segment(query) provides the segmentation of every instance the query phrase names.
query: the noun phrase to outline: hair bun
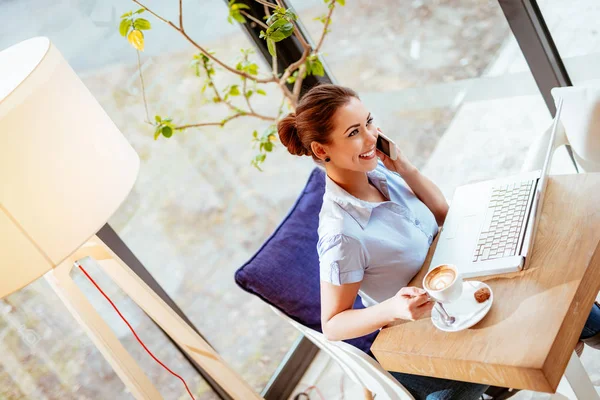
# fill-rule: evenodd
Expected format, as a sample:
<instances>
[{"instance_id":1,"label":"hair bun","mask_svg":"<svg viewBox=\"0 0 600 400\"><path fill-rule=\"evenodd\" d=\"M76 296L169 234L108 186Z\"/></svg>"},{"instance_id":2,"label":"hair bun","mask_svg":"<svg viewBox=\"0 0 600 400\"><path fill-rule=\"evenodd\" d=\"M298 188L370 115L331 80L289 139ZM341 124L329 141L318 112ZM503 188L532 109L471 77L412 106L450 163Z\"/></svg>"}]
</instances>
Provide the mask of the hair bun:
<instances>
[{"instance_id":1,"label":"hair bun","mask_svg":"<svg viewBox=\"0 0 600 400\"><path fill-rule=\"evenodd\" d=\"M281 143L286 146L286 147L291 154L299 156L309 155L310 153L300 139L297 129L295 113L289 113L288 115L279 121L277 125L278 133Z\"/></svg>"}]
</instances>

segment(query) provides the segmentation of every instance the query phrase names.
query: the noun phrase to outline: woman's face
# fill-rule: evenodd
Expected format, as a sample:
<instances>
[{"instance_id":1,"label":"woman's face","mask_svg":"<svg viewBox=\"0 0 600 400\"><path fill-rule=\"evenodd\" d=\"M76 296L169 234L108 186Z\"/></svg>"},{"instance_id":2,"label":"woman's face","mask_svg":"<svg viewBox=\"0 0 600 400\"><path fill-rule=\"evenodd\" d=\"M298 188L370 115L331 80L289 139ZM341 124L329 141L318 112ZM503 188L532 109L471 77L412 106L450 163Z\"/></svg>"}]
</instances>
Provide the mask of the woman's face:
<instances>
[{"instance_id":1,"label":"woman's face","mask_svg":"<svg viewBox=\"0 0 600 400\"><path fill-rule=\"evenodd\" d=\"M338 109L333 117L334 127L330 137L330 143L325 146L326 151L331 160L329 163L336 167L356 171L365 172L370 171L376 168L378 159L376 152L376 144L378 135L376 126L373 122L373 117L360 100L353 97L346 105Z\"/></svg>"}]
</instances>

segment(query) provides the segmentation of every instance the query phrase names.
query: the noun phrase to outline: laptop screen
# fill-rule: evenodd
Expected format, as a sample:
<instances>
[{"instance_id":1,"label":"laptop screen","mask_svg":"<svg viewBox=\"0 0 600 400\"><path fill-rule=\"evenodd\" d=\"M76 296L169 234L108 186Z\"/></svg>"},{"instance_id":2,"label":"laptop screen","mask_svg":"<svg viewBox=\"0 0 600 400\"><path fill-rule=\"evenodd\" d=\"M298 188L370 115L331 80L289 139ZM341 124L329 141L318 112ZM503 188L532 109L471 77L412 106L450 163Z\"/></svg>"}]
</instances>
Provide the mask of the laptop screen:
<instances>
[{"instance_id":1,"label":"laptop screen","mask_svg":"<svg viewBox=\"0 0 600 400\"><path fill-rule=\"evenodd\" d=\"M533 226L529 237L523 245L523 249L529 249L533 243L538 226L539 221L541 218L541 211L544 199L544 195L548 181L548 179L551 163L557 140L558 123L560 119L563 101L560 97L557 106L557 110L552 125L551 134L546 152L545 160L543 166L540 177L537 184L532 211L534 218Z\"/></svg>"}]
</instances>

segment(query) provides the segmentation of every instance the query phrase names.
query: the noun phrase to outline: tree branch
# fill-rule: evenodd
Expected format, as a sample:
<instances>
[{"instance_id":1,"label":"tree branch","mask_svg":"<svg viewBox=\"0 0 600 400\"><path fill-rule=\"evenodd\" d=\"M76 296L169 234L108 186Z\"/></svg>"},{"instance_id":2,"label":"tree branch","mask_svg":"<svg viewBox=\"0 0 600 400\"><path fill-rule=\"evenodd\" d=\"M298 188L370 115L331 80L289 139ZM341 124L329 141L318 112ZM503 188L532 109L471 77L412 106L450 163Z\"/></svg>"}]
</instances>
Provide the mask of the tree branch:
<instances>
[{"instance_id":1,"label":"tree branch","mask_svg":"<svg viewBox=\"0 0 600 400\"><path fill-rule=\"evenodd\" d=\"M180 28L183 32L184 29L183 24L183 15L182 4L182 0L179 0L179 20Z\"/></svg>"},{"instance_id":2,"label":"tree branch","mask_svg":"<svg viewBox=\"0 0 600 400\"><path fill-rule=\"evenodd\" d=\"M258 83L262 83L277 82L277 79L273 77L260 79L231 67L221 61L208 52L208 51L198 44L190 37L187 34L184 30L178 27L170 21L167 20L161 17L142 4L137 0L131 0L135 3L139 5L148 11L159 19L168 24L183 35L189 42L201 52L225 69L237 75L243 76L254 81Z\"/></svg>"},{"instance_id":3,"label":"tree branch","mask_svg":"<svg viewBox=\"0 0 600 400\"><path fill-rule=\"evenodd\" d=\"M228 122L234 119L238 118L242 116L250 116L264 120L273 122L277 120L276 118L263 116L259 114L255 113L238 112L238 113L232 115L219 122L210 122L191 124L186 125L178 126L173 129L178 130L182 130L194 127L211 126L224 126Z\"/></svg>"},{"instance_id":4,"label":"tree branch","mask_svg":"<svg viewBox=\"0 0 600 400\"><path fill-rule=\"evenodd\" d=\"M336 0L332 0L329 4L329 11L325 21L323 32L317 45L313 52L313 54L317 54L318 53L321 46L322 45L327 32L327 29L330 23L332 14L335 7Z\"/></svg>"},{"instance_id":5,"label":"tree branch","mask_svg":"<svg viewBox=\"0 0 600 400\"><path fill-rule=\"evenodd\" d=\"M295 21L292 21L294 26L294 33L299 40L304 49L308 49L311 50L311 46L307 43L304 37L299 30L299 29Z\"/></svg>"},{"instance_id":6,"label":"tree branch","mask_svg":"<svg viewBox=\"0 0 600 400\"><path fill-rule=\"evenodd\" d=\"M309 54L309 49L305 48L301 57L301 58L294 63L288 66L285 71L283 75L279 80L279 83L281 87L281 85L286 83L287 79L290 75L304 63Z\"/></svg>"},{"instance_id":7,"label":"tree branch","mask_svg":"<svg viewBox=\"0 0 600 400\"><path fill-rule=\"evenodd\" d=\"M304 79L303 77L306 71L306 65L305 63L300 66L293 89L293 94L295 98L299 98L300 91L302 86L302 83Z\"/></svg>"},{"instance_id":8,"label":"tree branch","mask_svg":"<svg viewBox=\"0 0 600 400\"><path fill-rule=\"evenodd\" d=\"M194 127L211 126L223 126L228 122L236 118L246 115L247 114L242 113L238 113L231 116L230 116L219 122L213 122L201 123L191 124L179 126L174 128L176 130L181 130L190 128Z\"/></svg>"},{"instance_id":9,"label":"tree branch","mask_svg":"<svg viewBox=\"0 0 600 400\"><path fill-rule=\"evenodd\" d=\"M247 95L247 81L246 79L242 79L243 81L243 87L242 94L244 97L248 106L249 110L253 113L255 113L251 105L249 97Z\"/></svg>"},{"instance_id":10,"label":"tree branch","mask_svg":"<svg viewBox=\"0 0 600 400\"><path fill-rule=\"evenodd\" d=\"M265 0L254 0L257 2L267 7L273 8L274 9L278 7L276 5L269 2Z\"/></svg>"},{"instance_id":11,"label":"tree branch","mask_svg":"<svg viewBox=\"0 0 600 400\"><path fill-rule=\"evenodd\" d=\"M278 111L277 119L279 119L281 116L283 112L283 106L285 102L286 98L289 98L285 95L285 91L284 90L281 102L279 106ZM287 90L287 87L286 88ZM288 90L289 92L289 89Z\"/></svg>"},{"instance_id":12,"label":"tree branch","mask_svg":"<svg viewBox=\"0 0 600 400\"><path fill-rule=\"evenodd\" d=\"M243 10L240 10L241 15L242 14L249 19L253 21L265 29L268 29L268 26L264 23Z\"/></svg>"}]
</instances>

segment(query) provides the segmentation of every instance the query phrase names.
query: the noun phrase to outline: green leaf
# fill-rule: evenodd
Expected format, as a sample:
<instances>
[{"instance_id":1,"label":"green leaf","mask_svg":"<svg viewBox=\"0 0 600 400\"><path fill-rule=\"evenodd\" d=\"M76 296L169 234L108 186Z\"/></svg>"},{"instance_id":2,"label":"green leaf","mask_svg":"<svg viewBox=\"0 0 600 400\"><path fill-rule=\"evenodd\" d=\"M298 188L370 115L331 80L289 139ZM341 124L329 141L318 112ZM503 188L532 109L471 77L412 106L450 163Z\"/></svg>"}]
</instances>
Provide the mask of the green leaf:
<instances>
[{"instance_id":1,"label":"green leaf","mask_svg":"<svg viewBox=\"0 0 600 400\"><path fill-rule=\"evenodd\" d=\"M157 140L160 135L162 131L162 128L160 126L155 129L154 138L154 140Z\"/></svg>"},{"instance_id":2,"label":"green leaf","mask_svg":"<svg viewBox=\"0 0 600 400\"><path fill-rule=\"evenodd\" d=\"M231 7L232 10L246 9L250 9L251 8L247 5L242 3L235 3L237 4L232 4Z\"/></svg>"},{"instance_id":3,"label":"green leaf","mask_svg":"<svg viewBox=\"0 0 600 400\"><path fill-rule=\"evenodd\" d=\"M121 36L126 37L129 30L131 26L131 21L127 19L123 19L120 24L119 27L119 31L121 35Z\"/></svg>"},{"instance_id":4,"label":"green leaf","mask_svg":"<svg viewBox=\"0 0 600 400\"><path fill-rule=\"evenodd\" d=\"M151 29L151 25L149 21L145 19L141 18L139 18L135 20L134 24L134 28L136 29L143 30L147 30Z\"/></svg>"},{"instance_id":5,"label":"green leaf","mask_svg":"<svg viewBox=\"0 0 600 400\"><path fill-rule=\"evenodd\" d=\"M257 89L256 92L257 93L261 95L266 96L266 92L265 91L261 89Z\"/></svg>"},{"instance_id":6,"label":"green leaf","mask_svg":"<svg viewBox=\"0 0 600 400\"><path fill-rule=\"evenodd\" d=\"M265 38L266 36L266 35L265 31L261 30L259 36L259 38Z\"/></svg>"},{"instance_id":7,"label":"green leaf","mask_svg":"<svg viewBox=\"0 0 600 400\"><path fill-rule=\"evenodd\" d=\"M246 23L247 21L241 13L237 12L232 12L231 16L237 21L241 23Z\"/></svg>"},{"instance_id":8,"label":"green leaf","mask_svg":"<svg viewBox=\"0 0 600 400\"><path fill-rule=\"evenodd\" d=\"M134 13L139 14L140 14L146 11L146 9L144 8L140 8L142 9L139 9Z\"/></svg>"},{"instance_id":9,"label":"green leaf","mask_svg":"<svg viewBox=\"0 0 600 400\"><path fill-rule=\"evenodd\" d=\"M161 122L161 117L159 115L155 115L155 120L158 124L159 123Z\"/></svg>"},{"instance_id":10,"label":"green leaf","mask_svg":"<svg viewBox=\"0 0 600 400\"><path fill-rule=\"evenodd\" d=\"M123 14L123 16L122 14L120 18L123 18L131 16L133 13L134 12L130 11L126 13Z\"/></svg>"},{"instance_id":11,"label":"green leaf","mask_svg":"<svg viewBox=\"0 0 600 400\"><path fill-rule=\"evenodd\" d=\"M305 63L305 68L306 66L305 73L305 74L309 74L308 75L312 74L312 61L309 59L307 59ZM305 77L304 75L303 78Z\"/></svg>"},{"instance_id":12,"label":"green leaf","mask_svg":"<svg viewBox=\"0 0 600 400\"><path fill-rule=\"evenodd\" d=\"M258 133L255 129L253 132L253 137L256 139L258 135Z\"/></svg>"},{"instance_id":13,"label":"green leaf","mask_svg":"<svg viewBox=\"0 0 600 400\"><path fill-rule=\"evenodd\" d=\"M259 162L264 162L266 158L266 154L263 153L263 154L256 155L258 156L256 157Z\"/></svg>"},{"instance_id":14,"label":"green leaf","mask_svg":"<svg viewBox=\"0 0 600 400\"><path fill-rule=\"evenodd\" d=\"M320 76L324 76L325 73L324 68L320 60L318 59L317 59L313 62L312 63L312 74L315 75Z\"/></svg>"},{"instance_id":15,"label":"green leaf","mask_svg":"<svg viewBox=\"0 0 600 400\"><path fill-rule=\"evenodd\" d=\"M242 62L238 62L236 65L235 69L239 71L242 71L243 69L243 67Z\"/></svg>"},{"instance_id":16,"label":"green leaf","mask_svg":"<svg viewBox=\"0 0 600 400\"><path fill-rule=\"evenodd\" d=\"M162 133L166 138L170 138L171 137L173 133L173 129L169 126L163 126L162 129Z\"/></svg>"},{"instance_id":17,"label":"green leaf","mask_svg":"<svg viewBox=\"0 0 600 400\"><path fill-rule=\"evenodd\" d=\"M345 0L336 0L336 2L342 6L345 6Z\"/></svg>"},{"instance_id":18,"label":"green leaf","mask_svg":"<svg viewBox=\"0 0 600 400\"><path fill-rule=\"evenodd\" d=\"M229 91L229 94L232 96L239 96L240 94L239 86L237 85L232 85Z\"/></svg>"},{"instance_id":19,"label":"green leaf","mask_svg":"<svg viewBox=\"0 0 600 400\"><path fill-rule=\"evenodd\" d=\"M273 150L273 143L271 142L266 142L264 145L264 147L265 151L270 152Z\"/></svg>"},{"instance_id":20,"label":"green leaf","mask_svg":"<svg viewBox=\"0 0 600 400\"><path fill-rule=\"evenodd\" d=\"M267 30L267 34L269 34L284 26L284 25L289 23L286 19L280 18L281 19L277 19L273 24L271 24Z\"/></svg>"},{"instance_id":21,"label":"green leaf","mask_svg":"<svg viewBox=\"0 0 600 400\"><path fill-rule=\"evenodd\" d=\"M284 39L285 39L285 35L283 32L279 31L276 31L269 34L268 39L270 39L275 42L278 42Z\"/></svg>"},{"instance_id":22,"label":"green leaf","mask_svg":"<svg viewBox=\"0 0 600 400\"><path fill-rule=\"evenodd\" d=\"M267 38L267 40L268 50L272 57L277 57L276 50L275 42L269 38Z\"/></svg>"},{"instance_id":23,"label":"green leaf","mask_svg":"<svg viewBox=\"0 0 600 400\"><path fill-rule=\"evenodd\" d=\"M246 93L246 98L250 98L253 94L254 92L252 90L248 90Z\"/></svg>"},{"instance_id":24,"label":"green leaf","mask_svg":"<svg viewBox=\"0 0 600 400\"><path fill-rule=\"evenodd\" d=\"M295 82L297 78L298 72L299 71L295 71L289 78L288 76L287 83L291 83L290 84Z\"/></svg>"},{"instance_id":25,"label":"green leaf","mask_svg":"<svg viewBox=\"0 0 600 400\"><path fill-rule=\"evenodd\" d=\"M227 20L229 24L233 24L233 20L231 16L231 13L227 18Z\"/></svg>"},{"instance_id":26,"label":"green leaf","mask_svg":"<svg viewBox=\"0 0 600 400\"><path fill-rule=\"evenodd\" d=\"M282 26L275 31L271 34L271 38L276 41L280 41L291 36L293 33L294 28L292 22L288 22ZM280 34L283 36L279 39L275 39L274 35L276 35L276 34Z\"/></svg>"},{"instance_id":27,"label":"green leaf","mask_svg":"<svg viewBox=\"0 0 600 400\"><path fill-rule=\"evenodd\" d=\"M258 65L254 63L252 64L250 64L247 68L247 72L251 75L257 75L258 73Z\"/></svg>"}]
</instances>

